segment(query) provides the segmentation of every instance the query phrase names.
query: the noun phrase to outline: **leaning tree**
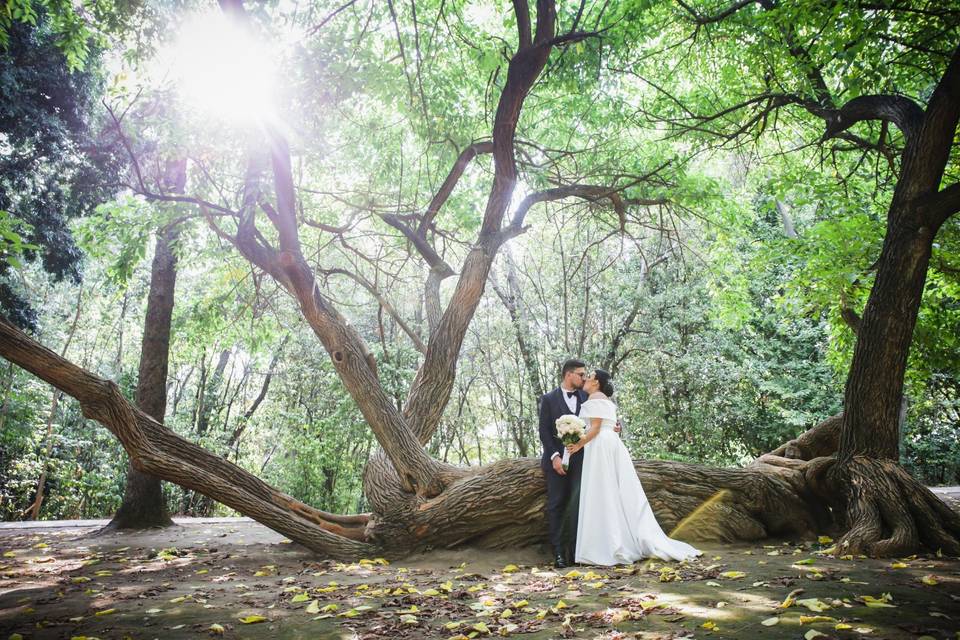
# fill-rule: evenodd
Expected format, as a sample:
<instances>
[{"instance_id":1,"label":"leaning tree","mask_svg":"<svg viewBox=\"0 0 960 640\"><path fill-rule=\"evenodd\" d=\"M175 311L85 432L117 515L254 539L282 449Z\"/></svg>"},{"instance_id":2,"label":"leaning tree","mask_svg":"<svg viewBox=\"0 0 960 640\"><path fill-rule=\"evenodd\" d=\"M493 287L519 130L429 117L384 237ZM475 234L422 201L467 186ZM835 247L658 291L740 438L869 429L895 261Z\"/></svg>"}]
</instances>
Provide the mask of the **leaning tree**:
<instances>
[{"instance_id":1,"label":"leaning tree","mask_svg":"<svg viewBox=\"0 0 960 640\"><path fill-rule=\"evenodd\" d=\"M553 175L552 184L513 203L521 166L532 169L545 164L535 159L525 165L517 150L531 142L517 138L522 109L550 64L561 65L565 48L598 37L600 29L583 27L584 10L569 15L569 26L561 30L554 1L513 2L516 35L503 75L494 74L499 92L488 137L463 148L426 209L402 215L381 214L382 221L401 234L428 268L425 291L429 333L421 343L423 358L402 407L397 407L378 379L376 358L321 285L327 274L302 241L306 226L336 235L343 228L311 220L284 130L267 125L259 145L249 146L238 206L170 193L155 193L136 181L134 185L147 198L194 203L204 214L211 230L291 295L377 439L380 449L366 464L363 489L372 512L353 515L328 514L293 499L236 466L177 435L124 399L115 384L87 372L38 344L7 322L0 322L0 354L77 399L87 417L99 421L119 439L137 469L197 491L251 517L319 553L344 559L377 553L396 555L423 548L469 544L494 548L542 539L544 485L538 459L504 460L480 467L455 467L431 458L424 447L436 430L450 397L463 340L483 295L492 265L502 245L525 230L527 212L539 203L572 199L609 206L626 225L630 208L663 204L663 195L641 199L627 189L653 180L663 165L627 175L610 172L606 183ZM724 469L661 461L640 461L635 465L662 524L684 538L721 540L758 539L771 535L805 535L832 529L837 523L820 491L825 469L856 469L835 454L851 450L849 418L833 417L746 468ZM476 233L456 270L436 248L437 219L471 162L490 156L492 175ZM957 554L960 519L927 492L917 504L927 544ZM950 72L925 113L937 113L954 79ZM249 23L241 2L222 0L224 10ZM455 277L444 306L440 284ZM887 464L863 456L853 458L853 464ZM408 78L411 97L420 80ZM875 552L889 552L891 548L865 548Z\"/></svg>"}]
</instances>

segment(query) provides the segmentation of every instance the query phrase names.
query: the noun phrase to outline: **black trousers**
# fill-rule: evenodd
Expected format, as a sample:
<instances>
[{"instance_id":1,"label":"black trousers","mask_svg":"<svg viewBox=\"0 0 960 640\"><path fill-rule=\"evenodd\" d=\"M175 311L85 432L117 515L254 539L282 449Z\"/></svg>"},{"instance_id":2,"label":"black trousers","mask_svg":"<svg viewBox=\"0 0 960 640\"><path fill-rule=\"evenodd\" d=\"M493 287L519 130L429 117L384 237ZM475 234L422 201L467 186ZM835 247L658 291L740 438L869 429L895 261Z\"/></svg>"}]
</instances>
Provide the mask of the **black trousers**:
<instances>
[{"instance_id":1,"label":"black trousers","mask_svg":"<svg viewBox=\"0 0 960 640\"><path fill-rule=\"evenodd\" d=\"M583 450L571 456L568 472L562 476L554 471L550 460L542 460L541 467L545 477L547 488L547 513L549 532L549 541L554 553L562 553L569 548L570 554L575 550L578 521L580 484L583 460Z\"/></svg>"}]
</instances>

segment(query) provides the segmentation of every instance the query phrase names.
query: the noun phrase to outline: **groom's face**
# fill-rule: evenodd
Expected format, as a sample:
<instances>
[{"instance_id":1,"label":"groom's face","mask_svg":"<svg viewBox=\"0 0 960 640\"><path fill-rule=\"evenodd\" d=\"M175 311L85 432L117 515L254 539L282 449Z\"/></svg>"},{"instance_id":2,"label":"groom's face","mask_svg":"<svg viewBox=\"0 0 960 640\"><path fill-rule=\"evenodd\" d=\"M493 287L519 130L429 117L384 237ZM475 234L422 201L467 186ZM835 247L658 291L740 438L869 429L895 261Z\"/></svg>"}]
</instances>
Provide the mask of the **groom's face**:
<instances>
[{"instance_id":1,"label":"groom's face","mask_svg":"<svg viewBox=\"0 0 960 640\"><path fill-rule=\"evenodd\" d=\"M573 389L582 389L586 375L586 369L582 367L568 373L568 382Z\"/></svg>"}]
</instances>

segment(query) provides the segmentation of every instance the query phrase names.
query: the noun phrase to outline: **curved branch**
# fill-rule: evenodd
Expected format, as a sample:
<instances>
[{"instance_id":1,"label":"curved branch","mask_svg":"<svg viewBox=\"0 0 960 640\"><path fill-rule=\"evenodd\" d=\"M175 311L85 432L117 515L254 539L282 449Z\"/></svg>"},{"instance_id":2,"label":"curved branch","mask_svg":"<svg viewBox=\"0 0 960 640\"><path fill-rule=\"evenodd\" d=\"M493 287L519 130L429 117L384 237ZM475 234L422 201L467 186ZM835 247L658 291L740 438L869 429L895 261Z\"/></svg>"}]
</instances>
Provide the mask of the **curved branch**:
<instances>
[{"instance_id":1,"label":"curved branch","mask_svg":"<svg viewBox=\"0 0 960 640\"><path fill-rule=\"evenodd\" d=\"M866 120L881 120L891 122L899 128L908 142L913 138L923 121L924 115L923 109L912 100L904 96L890 95L868 95L855 98L847 102L839 109L825 112L823 116L827 123L823 141L836 136L859 122Z\"/></svg>"},{"instance_id":2,"label":"curved branch","mask_svg":"<svg viewBox=\"0 0 960 640\"><path fill-rule=\"evenodd\" d=\"M366 542L366 534L359 520L347 526L326 518L324 513L286 495L235 465L182 438L135 407L126 400L113 382L100 378L76 365L36 342L0 316L0 355L78 400L85 417L98 421L117 437L130 457L132 465L139 470L198 492L222 503L315 551L337 557L350 558L378 551L377 546Z\"/></svg>"},{"instance_id":3,"label":"curved branch","mask_svg":"<svg viewBox=\"0 0 960 640\"><path fill-rule=\"evenodd\" d=\"M493 141L473 142L462 150L446 178L429 204L416 231L418 236L423 236L449 197L470 162L479 155L493 152Z\"/></svg>"}]
</instances>

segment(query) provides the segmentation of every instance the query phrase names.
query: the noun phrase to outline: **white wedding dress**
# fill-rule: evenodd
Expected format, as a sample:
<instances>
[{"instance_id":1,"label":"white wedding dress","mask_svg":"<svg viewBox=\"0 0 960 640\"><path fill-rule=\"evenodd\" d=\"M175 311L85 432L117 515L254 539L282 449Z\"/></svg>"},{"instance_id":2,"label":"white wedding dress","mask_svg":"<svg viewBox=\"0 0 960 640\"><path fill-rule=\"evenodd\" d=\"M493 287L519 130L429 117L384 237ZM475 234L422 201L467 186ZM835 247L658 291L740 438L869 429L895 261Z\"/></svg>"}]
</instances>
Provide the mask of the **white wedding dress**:
<instances>
[{"instance_id":1,"label":"white wedding dress","mask_svg":"<svg viewBox=\"0 0 960 640\"><path fill-rule=\"evenodd\" d=\"M608 566L631 563L641 558L654 557L665 560L685 560L703 553L685 542L669 538L659 526L633 465L629 452L615 431L617 406L608 399L590 399L581 406L579 417L591 426L591 418L602 418L600 431L584 448L575 557L577 563Z\"/></svg>"}]
</instances>

